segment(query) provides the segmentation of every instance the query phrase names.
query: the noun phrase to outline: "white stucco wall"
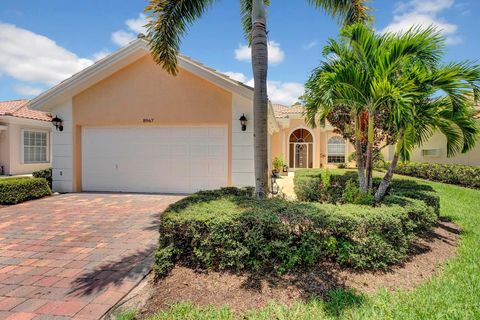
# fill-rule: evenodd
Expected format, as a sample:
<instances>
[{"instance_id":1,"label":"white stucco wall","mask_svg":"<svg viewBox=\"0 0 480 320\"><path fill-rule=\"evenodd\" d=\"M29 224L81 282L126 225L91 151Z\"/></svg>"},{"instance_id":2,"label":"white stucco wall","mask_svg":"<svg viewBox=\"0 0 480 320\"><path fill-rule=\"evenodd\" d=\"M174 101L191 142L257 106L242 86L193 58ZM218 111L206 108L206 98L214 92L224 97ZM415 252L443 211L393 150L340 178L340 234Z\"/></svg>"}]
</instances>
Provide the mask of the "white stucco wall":
<instances>
[{"instance_id":1,"label":"white stucco wall","mask_svg":"<svg viewBox=\"0 0 480 320\"><path fill-rule=\"evenodd\" d=\"M253 101L237 94L233 93L232 102L232 184L235 186L255 186L254 167L254 148L253 125ZM242 131L239 119L244 114L248 121L246 131Z\"/></svg>"},{"instance_id":2,"label":"white stucco wall","mask_svg":"<svg viewBox=\"0 0 480 320\"><path fill-rule=\"evenodd\" d=\"M51 112L53 116L57 116L63 120L63 131L61 132L54 129L52 132L52 153L53 157L52 162L53 174L52 172L53 184L53 191L58 192L72 192L73 188L73 183L72 179L73 173L73 150L72 145L73 141L72 114L72 100L69 99L53 108Z\"/></svg>"}]
</instances>

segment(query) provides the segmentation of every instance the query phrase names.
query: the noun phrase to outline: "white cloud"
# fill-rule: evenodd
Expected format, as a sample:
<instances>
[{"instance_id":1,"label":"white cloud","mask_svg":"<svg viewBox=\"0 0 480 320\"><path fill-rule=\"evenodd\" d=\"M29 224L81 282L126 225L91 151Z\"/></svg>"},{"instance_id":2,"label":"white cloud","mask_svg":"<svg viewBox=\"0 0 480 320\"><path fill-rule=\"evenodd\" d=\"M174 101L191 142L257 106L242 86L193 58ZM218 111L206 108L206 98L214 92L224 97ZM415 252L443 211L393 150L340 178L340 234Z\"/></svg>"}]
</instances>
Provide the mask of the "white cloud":
<instances>
[{"instance_id":1,"label":"white cloud","mask_svg":"<svg viewBox=\"0 0 480 320\"><path fill-rule=\"evenodd\" d=\"M129 32L122 30L118 30L120 31L113 32L111 36L111 40L117 45L122 47L127 45L131 42L136 39L136 37L134 33Z\"/></svg>"},{"instance_id":2,"label":"white cloud","mask_svg":"<svg viewBox=\"0 0 480 320\"><path fill-rule=\"evenodd\" d=\"M43 92L43 89L25 85L19 85L14 88L16 92L22 95L22 96L29 97L36 96Z\"/></svg>"},{"instance_id":3,"label":"white cloud","mask_svg":"<svg viewBox=\"0 0 480 320\"><path fill-rule=\"evenodd\" d=\"M119 46L125 46L137 38L138 34L143 33L141 34L146 34L147 30L146 31L145 24L147 23L147 19L145 14L141 13L137 18L133 19L129 19L125 21L126 29L119 30L112 33L111 38L112 42Z\"/></svg>"},{"instance_id":4,"label":"white cloud","mask_svg":"<svg viewBox=\"0 0 480 320\"><path fill-rule=\"evenodd\" d=\"M18 27L14 25L0 22L0 41L1 45L0 56L0 73L8 75L18 80L36 82L51 85L55 84L69 77L73 74L94 63L91 59L83 59L57 44L52 40L46 37Z\"/></svg>"},{"instance_id":5,"label":"white cloud","mask_svg":"<svg viewBox=\"0 0 480 320\"><path fill-rule=\"evenodd\" d=\"M317 46L318 45L318 41L314 40L316 41L312 41L307 44L302 46L304 50L309 50Z\"/></svg>"},{"instance_id":6,"label":"white cloud","mask_svg":"<svg viewBox=\"0 0 480 320\"><path fill-rule=\"evenodd\" d=\"M110 54L110 51L106 49L104 49L100 51L93 54L93 58L95 62L104 58Z\"/></svg>"},{"instance_id":7,"label":"white cloud","mask_svg":"<svg viewBox=\"0 0 480 320\"><path fill-rule=\"evenodd\" d=\"M147 23L147 18L145 14L141 13L140 13L138 17L135 19L128 19L126 22L127 27L132 31L137 33L138 34L142 33L146 35L146 30L145 26Z\"/></svg>"},{"instance_id":8,"label":"white cloud","mask_svg":"<svg viewBox=\"0 0 480 320\"><path fill-rule=\"evenodd\" d=\"M284 59L285 55L284 51L280 48L280 44L274 41L268 41L268 58L270 64L277 64L281 63ZM234 51L235 55L235 59L242 61L251 61L251 48L247 45L239 45L239 47Z\"/></svg>"},{"instance_id":9,"label":"white cloud","mask_svg":"<svg viewBox=\"0 0 480 320\"><path fill-rule=\"evenodd\" d=\"M437 27L446 38L447 44L457 44L461 42L461 38L456 34L458 30L458 26L438 16L441 12L452 7L455 1L456 0L411 0L407 2L398 2L394 11L394 17L392 22L388 26L383 29L383 32L404 32L414 26L428 27L433 26Z\"/></svg>"},{"instance_id":10,"label":"white cloud","mask_svg":"<svg viewBox=\"0 0 480 320\"><path fill-rule=\"evenodd\" d=\"M269 99L274 103L278 103L286 105L291 105L296 102L297 102L299 97L304 94L304 88L303 84L295 82L268 81L267 81L267 87ZM254 86L254 80L250 78L247 82L248 77L242 73L238 72L233 72L229 71L223 73L236 80L244 83L252 87Z\"/></svg>"},{"instance_id":11,"label":"white cloud","mask_svg":"<svg viewBox=\"0 0 480 320\"><path fill-rule=\"evenodd\" d=\"M303 84L294 82L289 82L271 81L267 82L268 93L270 100L274 103L278 103L283 104L289 106L298 101L300 96L304 94L304 88Z\"/></svg>"},{"instance_id":12,"label":"white cloud","mask_svg":"<svg viewBox=\"0 0 480 320\"><path fill-rule=\"evenodd\" d=\"M234 72L226 71L228 72L223 72L221 73L225 74L234 80L245 83L247 81L247 77L242 73L238 72Z\"/></svg>"}]
</instances>

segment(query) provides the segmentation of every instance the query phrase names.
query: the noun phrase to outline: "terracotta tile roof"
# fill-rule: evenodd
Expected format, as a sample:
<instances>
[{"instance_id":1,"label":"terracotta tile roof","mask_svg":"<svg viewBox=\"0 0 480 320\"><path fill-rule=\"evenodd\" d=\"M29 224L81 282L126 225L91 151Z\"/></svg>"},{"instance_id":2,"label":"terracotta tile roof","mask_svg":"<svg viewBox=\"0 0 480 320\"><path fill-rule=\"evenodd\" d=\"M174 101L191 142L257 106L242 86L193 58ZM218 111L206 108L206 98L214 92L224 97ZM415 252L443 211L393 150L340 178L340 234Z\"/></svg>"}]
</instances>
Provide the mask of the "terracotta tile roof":
<instances>
[{"instance_id":1,"label":"terracotta tile roof","mask_svg":"<svg viewBox=\"0 0 480 320\"><path fill-rule=\"evenodd\" d=\"M48 113L36 110L32 110L28 108L27 103L28 105L29 100L23 99L19 99L21 100L0 101L0 116L10 116L20 118L30 119L44 121L51 121L51 117Z\"/></svg>"},{"instance_id":2,"label":"terracotta tile roof","mask_svg":"<svg viewBox=\"0 0 480 320\"><path fill-rule=\"evenodd\" d=\"M274 112L276 118L288 118L290 115L295 114L302 114L304 110L303 106L301 105L296 105L289 107L284 105L278 104L272 104L272 105Z\"/></svg>"}]
</instances>

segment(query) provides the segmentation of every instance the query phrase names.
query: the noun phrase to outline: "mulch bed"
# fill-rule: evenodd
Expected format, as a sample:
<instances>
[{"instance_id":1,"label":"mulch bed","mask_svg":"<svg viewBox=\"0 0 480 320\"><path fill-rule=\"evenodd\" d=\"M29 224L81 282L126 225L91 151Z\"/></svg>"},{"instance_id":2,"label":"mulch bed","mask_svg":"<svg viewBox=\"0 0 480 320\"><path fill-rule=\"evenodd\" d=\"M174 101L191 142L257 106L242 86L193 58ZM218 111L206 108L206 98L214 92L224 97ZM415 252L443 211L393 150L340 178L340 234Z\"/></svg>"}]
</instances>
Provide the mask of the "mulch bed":
<instances>
[{"instance_id":1,"label":"mulch bed","mask_svg":"<svg viewBox=\"0 0 480 320\"><path fill-rule=\"evenodd\" d=\"M187 301L199 306L210 305L219 307L227 305L236 312L241 312L251 309L257 309L266 306L269 301L274 301L287 305L299 300L304 301L312 297L326 297L329 290L337 288L348 289L370 294L375 292L381 288L386 288L390 290L402 289L411 290L440 271L441 265L456 254L460 228L451 222L441 221L435 230L414 242L408 259L401 265L395 266L386 272L357 272L340 267L333 263L324 263L313 269L306 271L299 271L281 276L270 274L253 275L249 274L234 274L226 272L201 272L182 267L176 267L169 276L156 283L151 282L150 289L153 293L139 314L140 318L153 313L173 303Z\"/></svg>"}]
</instances>

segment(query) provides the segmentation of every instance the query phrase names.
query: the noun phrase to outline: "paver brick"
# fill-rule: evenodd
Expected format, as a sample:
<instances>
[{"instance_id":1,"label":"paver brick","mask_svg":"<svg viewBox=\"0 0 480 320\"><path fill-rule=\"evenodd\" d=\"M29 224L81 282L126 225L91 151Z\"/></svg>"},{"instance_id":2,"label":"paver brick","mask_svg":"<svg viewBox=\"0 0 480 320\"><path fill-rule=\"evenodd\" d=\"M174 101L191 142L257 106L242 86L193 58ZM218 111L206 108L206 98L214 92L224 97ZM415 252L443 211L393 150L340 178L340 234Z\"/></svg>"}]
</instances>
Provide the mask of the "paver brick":
<instances>
[{"instance_id":1,"label":"paver brick","mask_svg":"<svg viewBox=\"0 0 480 320\"><path fill-rule=\"evenodd\" d=\"M149 270L152 255L158 238L157 229L159 215L167 206L181 198L180 196L112 194L66 194L23 203L18 205L0 208L0 319L56 320L71 319L83 320L98 319L136 285Z\"/></svg>"}]
</instances>

